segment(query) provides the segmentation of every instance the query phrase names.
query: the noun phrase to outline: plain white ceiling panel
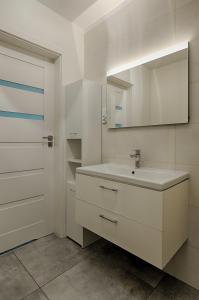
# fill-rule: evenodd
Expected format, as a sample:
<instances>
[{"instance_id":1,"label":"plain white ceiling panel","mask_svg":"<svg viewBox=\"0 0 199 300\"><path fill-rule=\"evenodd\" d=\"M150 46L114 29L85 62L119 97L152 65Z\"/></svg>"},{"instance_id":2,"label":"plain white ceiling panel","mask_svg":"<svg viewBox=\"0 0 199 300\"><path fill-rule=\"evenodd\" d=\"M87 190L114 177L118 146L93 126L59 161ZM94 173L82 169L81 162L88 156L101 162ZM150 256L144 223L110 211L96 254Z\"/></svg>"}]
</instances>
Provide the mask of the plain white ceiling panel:
<instances>
[{"instance_id":1,"label":"plain white ceiling panel","mask_svg":"<svg viewBox=\"0 0 199 300\"><path fill-rule=\"evenodd\" d=\"M89 30L90 28L94 26L98 23L102 21L111 14L117 9L119 9L124 5L125 5L134 0L97 0L95 3L86 10L78 17L75 19L75 23L85 31Z\"/></svg>"},{"instance_id":2,"label":"plain white ceiling panel","mask_svg":"<svg viewBox=\"0 0 199 300\"><path fill-rule=\"evenodd\" d=\"M82 14L87 8L97 1L98 0L37 0L41 3L45 5L59 14L71 21L75 20L78 16Z\"/></svg>"},{"instance_id":3,"label":"plain white ceiling panel","mask_svg":"<svg viewBox=\"0 0 199 300\"><path fill-rule=\"evenodd\" d=\"M93 26L94 26L108 16L116 9L120 9L124 5L130 2L136 0L36 0L38 1L52 10L69 20L73 22L85 31L89 30Z\"/></svg>"}]
</instances>

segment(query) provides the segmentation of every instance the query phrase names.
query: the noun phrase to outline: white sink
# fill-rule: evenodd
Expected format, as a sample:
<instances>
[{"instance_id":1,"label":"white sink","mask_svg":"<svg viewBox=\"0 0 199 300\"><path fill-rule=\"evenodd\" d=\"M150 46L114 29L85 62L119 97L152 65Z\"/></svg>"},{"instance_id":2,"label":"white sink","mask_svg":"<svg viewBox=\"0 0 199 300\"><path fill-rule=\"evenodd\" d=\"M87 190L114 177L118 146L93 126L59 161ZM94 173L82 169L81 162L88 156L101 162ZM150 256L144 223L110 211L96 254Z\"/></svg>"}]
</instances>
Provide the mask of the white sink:
<instances>
[{"instance_id":1,"label":"white sink","mask_svg":"<svg viewBox=\"0 0 199 300\"><path fill-rule=\"evenodd\" d=\"M116 164L100 164L98 165L92 165L90 166L77 168L77 173L79 173L87 175L100 177L125 183L143 187L152 189L160 191L167 189L189 178L189 173L187 172L176 170L159 169L151 168L145 168L133 169L127 166Z\"/></svg>"}]
</instances>

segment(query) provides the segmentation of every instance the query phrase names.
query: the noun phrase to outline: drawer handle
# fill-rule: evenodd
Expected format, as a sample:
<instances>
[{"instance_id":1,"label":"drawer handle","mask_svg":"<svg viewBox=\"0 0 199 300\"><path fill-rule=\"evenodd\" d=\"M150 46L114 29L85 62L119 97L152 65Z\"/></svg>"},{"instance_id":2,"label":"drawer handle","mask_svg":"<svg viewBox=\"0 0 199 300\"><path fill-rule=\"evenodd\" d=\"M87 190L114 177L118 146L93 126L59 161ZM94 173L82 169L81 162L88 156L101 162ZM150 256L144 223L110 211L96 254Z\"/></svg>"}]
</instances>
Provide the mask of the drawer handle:
<instances>
[{"instance_id":1,"label":"drawer handle","mask_svg":"<svg viewBox=\"0 0 199 300\"><path fill-rule=\"evenodd\" d=\"M102 185L98 186L103 189L108 190L115 192L118 192L118 189L109 188Z\"/></svg>"},{"instance_id":2,"label":"drawer handle","mask_svg":"<svg viewBox=\"0 0 199 300\"><path fill-rule=\"evenodd\" d=\"M100 214L99 217L106 220L111 222L112 223L116 224L119 222L117 220L113 219L111 219L107 217L102 214Z\"/></svg>"}]
</instances>

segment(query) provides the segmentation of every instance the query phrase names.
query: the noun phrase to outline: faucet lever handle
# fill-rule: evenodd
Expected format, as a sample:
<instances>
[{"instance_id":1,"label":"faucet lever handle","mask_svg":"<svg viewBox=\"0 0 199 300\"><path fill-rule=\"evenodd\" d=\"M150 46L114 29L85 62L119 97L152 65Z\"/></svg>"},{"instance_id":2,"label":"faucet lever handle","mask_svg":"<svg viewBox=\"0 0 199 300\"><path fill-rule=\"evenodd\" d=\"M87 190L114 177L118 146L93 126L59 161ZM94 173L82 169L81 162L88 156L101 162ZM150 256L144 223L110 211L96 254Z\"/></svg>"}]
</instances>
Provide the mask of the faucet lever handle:
<instances>
[{"instance_id":1,"label":"faucet lever handle","mask_svg":"<svg viewBox=\"0 0 199 300\"><path fill-rule=\"evenodd\" d=\"M131 154L130 152L130 157L135 157L136 155L140 155L141 152L140 149L132 149Z\"/></svg>"},{"instance_id":2,"label":"faucet lever handle","mask_svg":"<svg viewBox=\"0 0 199 300\"><path fill-rule=\"evenodd\" d=\"M135 164L136 168L139 168L140 166L141 153L140 149L133 149L129 156L131 157L129 158L135 158Z\"/></svg>"}]
</instances>

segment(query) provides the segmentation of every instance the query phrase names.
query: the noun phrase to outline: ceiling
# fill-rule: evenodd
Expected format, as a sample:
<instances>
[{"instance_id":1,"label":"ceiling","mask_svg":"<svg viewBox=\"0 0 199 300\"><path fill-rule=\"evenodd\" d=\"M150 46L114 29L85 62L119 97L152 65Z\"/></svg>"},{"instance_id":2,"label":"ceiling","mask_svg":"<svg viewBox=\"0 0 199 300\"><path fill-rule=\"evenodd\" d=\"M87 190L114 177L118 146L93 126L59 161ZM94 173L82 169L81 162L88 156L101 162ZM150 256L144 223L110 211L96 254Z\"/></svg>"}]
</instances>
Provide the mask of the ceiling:
<instances>
[{"instance_id":1,"label":"ceiling","mask_svg":"<svg viewBox=\"0 0 199 300\"><path fill-rule=\"evenodd\" d=\"M59 14L71 21L73 21L77 18L87 9L98 0L37 0L41 3L45 5L51 9L55 11Z\"/></svg>"}]
</instances>

